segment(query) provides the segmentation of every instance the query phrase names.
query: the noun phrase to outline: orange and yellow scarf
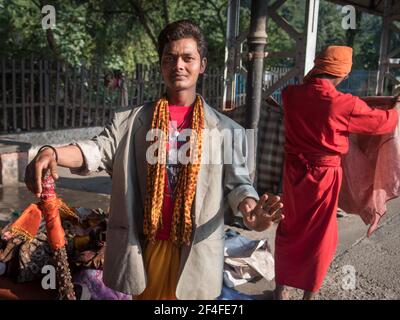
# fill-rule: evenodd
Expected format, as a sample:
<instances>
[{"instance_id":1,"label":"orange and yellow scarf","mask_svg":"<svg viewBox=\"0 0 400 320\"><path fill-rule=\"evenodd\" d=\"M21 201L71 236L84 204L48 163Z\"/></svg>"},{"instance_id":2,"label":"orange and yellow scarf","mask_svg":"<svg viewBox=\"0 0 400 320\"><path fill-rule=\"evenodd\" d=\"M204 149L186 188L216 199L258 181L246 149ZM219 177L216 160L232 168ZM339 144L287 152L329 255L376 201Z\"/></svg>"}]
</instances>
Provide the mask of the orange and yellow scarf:
<instances>
[{"instance_id":1,"label":"orange and yellow scarf","mask_svg":"<svg viewBox=\"0 0 400 320\"><path fill-rule=\"evenodd\" d=\"M198 95L193 108L192 118L190 124L190 147L188 156L193 160L186 164L181 163L175 192L174 205L170 237L172 242L179 246L183 244L189 245L192 229L192 224L191 209L195 194L197 181L200 168L202 145L202 135L204 127L204 112L203 101ZM168 100L164 97L157 102L153 116L151 128L162 130L164 139L153 143L159 143L158 160L156 164L147 163L147 177L146 196L144 212L144 233L150 241L154 241L158 230L162 225L162 214L164 191L166 168L167 140L169 135L169 121Z\"/></svg>"}]
</instances>

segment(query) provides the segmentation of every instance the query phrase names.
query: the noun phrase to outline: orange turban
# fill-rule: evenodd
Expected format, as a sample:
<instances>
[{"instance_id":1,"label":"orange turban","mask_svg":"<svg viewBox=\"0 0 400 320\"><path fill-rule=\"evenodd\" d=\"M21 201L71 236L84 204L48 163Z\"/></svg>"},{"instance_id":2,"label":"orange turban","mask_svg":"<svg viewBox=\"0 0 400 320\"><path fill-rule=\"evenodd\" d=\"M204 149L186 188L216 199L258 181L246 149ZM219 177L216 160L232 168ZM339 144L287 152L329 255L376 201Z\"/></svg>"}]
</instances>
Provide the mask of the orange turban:
<instances>
[{"instance_id":1,"label":"orange turban","mask_svg":"<svg viewBox=\"0 0 400 320\"><path fill-rule=\"evenodd\" d=\"M314 75L323 74L327 74L335 76L339 78L345 77L350 73L352 65L352 54L353 48L346 46L328 46L325 50L318 54L314 61L314 67L310 71L304 78L304 81Z\"/></svg>"}]
</instances>

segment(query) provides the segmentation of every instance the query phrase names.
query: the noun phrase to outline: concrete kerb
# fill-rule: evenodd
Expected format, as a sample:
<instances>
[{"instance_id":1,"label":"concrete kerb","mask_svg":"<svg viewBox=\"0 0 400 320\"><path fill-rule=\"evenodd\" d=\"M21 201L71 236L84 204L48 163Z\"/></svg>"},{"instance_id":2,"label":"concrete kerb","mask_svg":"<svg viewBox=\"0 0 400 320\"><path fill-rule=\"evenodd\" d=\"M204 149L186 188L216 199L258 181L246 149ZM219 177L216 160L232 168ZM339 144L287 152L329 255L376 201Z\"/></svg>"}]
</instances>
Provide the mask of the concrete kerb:
<instances>
[{"instance_id":1,"label":"concrete kerb","mask_svg":"<svg viewBox=\"0 0 400 320\"><path fill-rule=\"evenodd\" d=\"M48 144L56 147L70 144L70 143L79 141L89 139L98 134L102 131L103 127L91 127L89 128L78 128L72 129L47 131L0 135L0 139L3 143L0 144L0 182L3 186L8 185L16 185L19 181L23 181L24 173L26 165L33 159L41 146Z\"/></svg>"},{"instance_id":2,"label":"concrete kerb","mask_svg":"<svg viewBox=\"0 0 400 320\"><path fill-rule=\"evenodd\" d=\"M22 133L16 134L0 135L0 139L1 139L19 142L26 142L32 144L28 154L29 162L33 159L40 147L47 144L55 146L55 147L69 144L74 141L77 141L89 139L97 135L102 131L103 127L90 127L88 128L79 128L60 130L56 130L36 132Z\"/></svg>"}]
</instances>

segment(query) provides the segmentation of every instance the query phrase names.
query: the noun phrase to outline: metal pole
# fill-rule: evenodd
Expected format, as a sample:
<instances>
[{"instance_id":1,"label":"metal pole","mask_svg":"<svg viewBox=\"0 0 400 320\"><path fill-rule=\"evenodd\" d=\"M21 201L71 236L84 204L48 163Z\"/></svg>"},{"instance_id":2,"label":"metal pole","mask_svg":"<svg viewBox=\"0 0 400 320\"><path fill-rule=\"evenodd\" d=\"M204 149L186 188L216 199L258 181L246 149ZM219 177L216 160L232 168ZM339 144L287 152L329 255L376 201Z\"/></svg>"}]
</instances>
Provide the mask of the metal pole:
<instances>
[{"instance_id":1,"label":"metal pole","mask_svg":"<svg viewBox=\"0 0 400 320\"><path fill-rule=\"evenodd\" d=\"M255 178L256 172L257 150L257 132L260 115L260 110L262 95L262 88L264 65L264 60L265 54L264 50L267 42L266 24L267 14L267 7L268 1L264 0L252 0L251 9L251 17L249 34L247 39L248 47L248 68L246 94L246 118L245 125L246 129L252 129L255 133L251 136L254 138L253 143L249 143L249 152L248 157L250 174L252 178Z\"/></svg>"},{"instance_id":2,"label":"metal pole","mask_svg":"<svg viewBox=\"0 0 400 320\"><path fill-rule=\"evenodd\" d=\"M384 95L384 88L385 78L387 70L388 59L387 58L389 43L390 20L389 18L391 6L391 0L385 0L384 5L384 10L383 14L381 39L380 48L380 54L378 71L377 76L377 81L376 92L375 90L376 95Z\"/></svg>"},{"instance_id":3,"label":"metal pole","mask_svg":"<svg viewBox=\"0 0 400 320\"><path fill-rule=\"evenodd\" d=\"M239 31L239 22L240 4L240 0L233 0L228 2L227 21L226 41L225 56L224 85L223 109L233 109L236 105L235 96L236 82L235 67L236 69L235 60L235 40L238 35Z\"/></svg>"},{"instance_id":4,"label":"metal pole","mask_svg":"<svg viewBox=\"0 0 400 320\"><path fill-rule=\"evenodd\" d=\"M318 26L319 4L320 0L308 0L306 6L306 36L304 64L304 76L313 68L316 48L317 36Z\"/></svg>"}]
</instances>

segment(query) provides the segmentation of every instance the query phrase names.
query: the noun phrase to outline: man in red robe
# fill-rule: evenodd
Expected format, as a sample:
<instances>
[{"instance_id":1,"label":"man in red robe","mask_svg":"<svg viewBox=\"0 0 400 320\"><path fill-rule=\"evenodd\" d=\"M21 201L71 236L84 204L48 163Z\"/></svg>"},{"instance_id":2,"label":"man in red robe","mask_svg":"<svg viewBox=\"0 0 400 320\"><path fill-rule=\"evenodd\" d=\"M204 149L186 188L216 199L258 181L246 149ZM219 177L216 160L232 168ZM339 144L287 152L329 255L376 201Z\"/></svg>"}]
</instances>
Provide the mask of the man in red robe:
<instances>
[{"instance_id":1,"label":"man in red robe","mask_svg":"<svg viewBox=\"0 0 400 320\"><path fill-rule=\"evenodd\" d=\"M304 79L303 84L287 86L282 93L285 122L285 162L283 184L284 219L279 224L276 236L275 258L276 283L275 298L280 299L287 298L286 285L304 290L303 299L311 299L319 289L333 259L336 248L338 235L336 217L338 198L342 180L341 156L347 152L349 144L348 139L349 133L374 134L382 134L392 132L397 125L398 115L396 109L384 110L371 108L363 101L355 96L337 91L336 86L347 77L352 65L352 47L330 46L317 56L314 67Z\"/></svg>"}]
</instances>

